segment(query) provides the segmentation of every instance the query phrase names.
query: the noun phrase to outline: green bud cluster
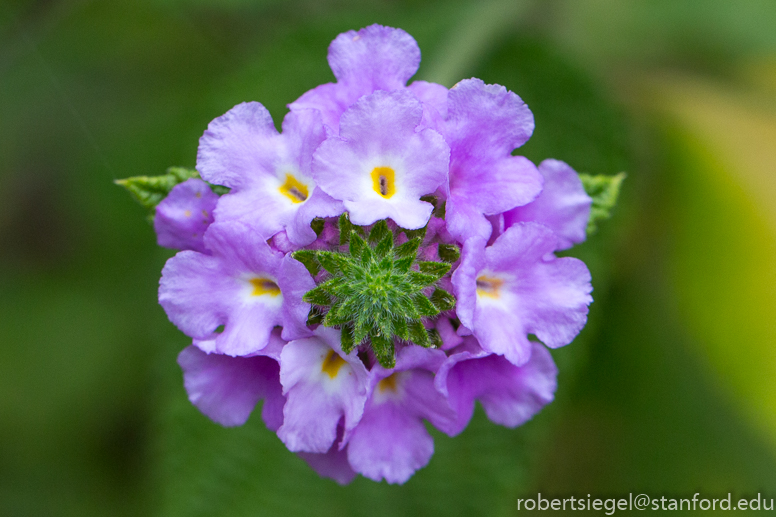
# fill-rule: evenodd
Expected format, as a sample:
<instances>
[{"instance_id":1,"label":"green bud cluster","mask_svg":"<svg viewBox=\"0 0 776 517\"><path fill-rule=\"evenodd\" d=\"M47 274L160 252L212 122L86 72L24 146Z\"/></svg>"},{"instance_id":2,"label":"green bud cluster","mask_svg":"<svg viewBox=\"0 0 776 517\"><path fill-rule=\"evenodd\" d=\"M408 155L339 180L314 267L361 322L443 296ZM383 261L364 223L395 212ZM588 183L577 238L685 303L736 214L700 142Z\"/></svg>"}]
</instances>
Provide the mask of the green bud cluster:
<instances>
[{"instance_id":1,"label":"green bud cluster","mask_svg":"<svg viewBox=\"0 0 776 517\"><path fill-rule=\"evenodd\" d=\"M395 236L384 220L376 222L364 239L362 229L350 223L346 213L339 218L340 251L300 250L293 253L294 258L303 263L314 277L323 269L328 273L320 284L305 295L304 300L313 306L307 323L342 329L341 346L346 353L362 345L370 346L378 362L386 369L395 366L394 340L398 339L426 347L438 347L442 343L437 331L426 329L422 321L454 308L455 302L453 295L437 286L438 281L450 271L451 263L458 259L461 251L454 245L440 245L439 254L443 261L421 261L416 257L425 233L425 228L416 231L396 230L406 234L409 240L395 247Z\"/></svg>"}]
</instances>

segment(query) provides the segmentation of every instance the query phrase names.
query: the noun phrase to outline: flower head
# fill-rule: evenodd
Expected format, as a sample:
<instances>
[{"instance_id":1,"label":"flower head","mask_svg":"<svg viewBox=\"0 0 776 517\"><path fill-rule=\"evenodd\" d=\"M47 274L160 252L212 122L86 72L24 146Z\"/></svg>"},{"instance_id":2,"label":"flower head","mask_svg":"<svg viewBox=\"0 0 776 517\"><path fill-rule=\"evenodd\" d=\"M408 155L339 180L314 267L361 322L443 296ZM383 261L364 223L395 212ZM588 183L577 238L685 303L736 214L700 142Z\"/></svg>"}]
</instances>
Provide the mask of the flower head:
<instances>
[{"instance_id":1,"label":"flower head","mask_svg":"<svg viewBox=\"0 0 776 517\"><path fill-rule=\"evenodd\" d=\"M535 120L526 103L504 87L468 78L449 90L441 85L419 81L406 86L421 60L417 44L405 31L376 25L339 35L329 47L329 63L338 82L321 85L293 102L279 134L268 111L258 102L243 103L211 122L200 141L196 170L174 169L162 179L138 178L121 182L147 204L164 187L169 194L156 208L156 227L160 244L181 249L163 268L158 299L171 321L193 340L178 356L190 401L212 420L227 426L243 424L257 402L264 399L262 417L283 443L322 475L344 484L357 475L402 484L432 459L433 441L423 421L452 436L465 429L479 400L492 422L512 428L529 420L555 396L557 370L547 349L569 344L585 324L591 297L590 273L580 260L553 254L584 240L592 204L575 172L563 162L547 159L537 168L529 159L511 154L531 137ZM608 208L617 189L608 190Z\"/></svg>"}]
</instances>

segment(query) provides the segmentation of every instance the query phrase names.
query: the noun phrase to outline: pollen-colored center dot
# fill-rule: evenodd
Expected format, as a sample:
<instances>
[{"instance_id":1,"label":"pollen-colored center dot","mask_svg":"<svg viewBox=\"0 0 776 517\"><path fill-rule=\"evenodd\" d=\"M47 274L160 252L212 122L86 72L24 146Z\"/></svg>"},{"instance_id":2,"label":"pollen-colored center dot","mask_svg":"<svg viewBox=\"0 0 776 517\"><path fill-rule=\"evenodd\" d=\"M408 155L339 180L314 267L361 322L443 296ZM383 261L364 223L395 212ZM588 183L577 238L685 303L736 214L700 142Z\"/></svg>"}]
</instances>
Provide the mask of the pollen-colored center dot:
<instances>
[{"instance_id":1,"label":"pollen-colored center dot","mask_svg":"<svg viewBox=\"0 0 776 517\"><path fill-rule=\"evenodd\" d=\"M477 278L476 282L477 292L478 296L484 296L494 298L499 298L499 290L503 284L504 280L483 275Z\"/></svg>"},{"instance_id":2,"label":"pollen-colored center dot","mask_svg":"<svg viewBox=\"0 0 776 517\"><path fill-rule=\"evenodd\" d=\"M378 388L380 392L390 391L391 392L397 392L397 381L396 374L394 373L378 382Z\"/></svg>"},{"instance_id":3,"label":"pollen-colored center dot","mask_svg":"<svg viewBox=\"0 0 776 517\"><path fill-rule=\"evenodd\" d=\"M274 297L282 293L276 283L266 278L257 277L250 279L250 282L253 286L252 296L257 296L268 295Z\"/></svg>"},{"instance_id":4,"label":"pollen-colored center dot","mask_svg":"<svg viewBox=\"0 0 776 517\"><path fill-rule=\"evenodd\" d=\"M329 350L327 355L322 364L321 371L327 374L332 380L336 377L341 367L346 364L345 360L340 357L334 350Z\"/></svg>"},{"instance_id":5,"label":"pollen-colored center dot","mask_svg":"<svg viewBox=\"0 0 776 517\"><path fill-rule=\"evenodd\" d=\"M375 167L371 173L371 177L373 181L373 190L386 199L391 198L395 193L395 173L393 169L389 167Z\"/></svg>"},{"instance_id":6,"label":"pollen-colored center dot","mask_svg":"<svg viewBox=\"0 0 776 517\"><path fill-rule=\"evenodd\" d=\"M307 200L309 193L307 186L299 181L292 174L286 174L285 182L279 187L279 191L294 203L301 203Z\"/></svg>"}]
</instances>

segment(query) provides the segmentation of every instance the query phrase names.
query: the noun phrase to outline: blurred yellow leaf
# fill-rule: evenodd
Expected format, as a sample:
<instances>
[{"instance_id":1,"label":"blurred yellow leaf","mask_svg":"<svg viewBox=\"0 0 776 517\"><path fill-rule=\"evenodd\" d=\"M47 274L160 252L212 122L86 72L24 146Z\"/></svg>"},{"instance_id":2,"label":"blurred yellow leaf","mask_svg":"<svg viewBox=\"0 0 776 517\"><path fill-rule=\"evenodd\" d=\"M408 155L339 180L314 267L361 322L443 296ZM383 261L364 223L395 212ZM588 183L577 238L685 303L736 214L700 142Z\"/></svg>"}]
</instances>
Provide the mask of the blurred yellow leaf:
<instances>
[{"instance_id":1,"label":"blurred yellow leaf","mask_svg":"<svg viewBox=\"0 0 776 517\"><path fill-rule=\"evenodd\" d=\"M675 196L668 230L673 237L670 273L678 308L689 332L699 344L722 385L731 392L738 407L776 448L776 113L773 100L745 89L731 90L715 83L684 77L662 75L647 82L651 108L657 110L667 124Z\"/></svg>"}]
</instances>

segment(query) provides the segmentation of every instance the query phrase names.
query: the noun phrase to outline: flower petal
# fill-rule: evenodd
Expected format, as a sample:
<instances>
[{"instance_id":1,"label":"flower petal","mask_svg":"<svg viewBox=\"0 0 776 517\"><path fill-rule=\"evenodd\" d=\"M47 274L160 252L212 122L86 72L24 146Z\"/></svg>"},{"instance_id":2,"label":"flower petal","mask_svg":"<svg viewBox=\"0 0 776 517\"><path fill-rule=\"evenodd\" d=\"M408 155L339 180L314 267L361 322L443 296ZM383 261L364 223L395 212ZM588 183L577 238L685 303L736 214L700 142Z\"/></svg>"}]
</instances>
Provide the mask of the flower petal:
<instances>
[{"instance_id":1,"label":"flower petal","mask_svg":"<svg viewBox=\"0 0 776 517\"><path fill-rule=\"evenodd\" d=\"M189 346L178 355L178 362L184 373L184 385L188 393L190 401L208 417L224 426L236 426L244 424L258 401L264 397L263 418L270 429L276 430L282 421L282 408L284 401L279 380L279 366L276 360L264 356L242 357L233 357L216 354L207 354L194 346Z\"/></svg>"},{"instance_id":2,"label":"flower petal","mask_svg":"<svg viewBox=\"0 0 776 517\"><path fill-rule=\"evenodd\" d=\"M374 411L366 411L358 426L351 436L347 449L348 459L354 470L375 481L385 480L389 483L403 484L419 469L427 464L433 454L433 440L426 430L421 420L405 411L401 407L389 403Z\"/></svg>"},{"instance_id":3,"label":"flower petal","mask_svg":"<svg viewBox=\"0 0 776 517\"><path fill-rule=\"evenodd\" d=\"M296 453L314 470L321 476L332 479L341 485L347 485L355 478L356 473L350 466L346 450L339 450L336 444L331 447L329 451L321 454L301 452Z\"/></svg>"},{"instance_id":4,"label":"flower petal","mask_svg":"<svg viewBox=\"0 0 776 517\"><path fill-rule=\"evenodd\" d=\"M548 351L541 344L533 342L529 361L519 368L503 357L482 351L473 338L467 338L466 343L453 353L439 371L435 380L437 387L447 395L452 406L456 409L458 419L450 428L440 428L451 436L457 434L465 428L473 414L475 400L480 400L489 419L496 423L509 427L519 426L531 418L545 405L552 401L557 384L557 370Z\"/></svg>"},{"instance_id":5,"label":"flower petal","mask_svg":"<svg viewBox=\"0 0 776 517\"><path fill-rule=\"evenodd\" d=\"M461 81L450 89L447 99L447 127L444 133L453 151L454 159L465 154L502 157L508 155L516 148L526 143L534 131L534 118L529 108L516 94L497 84L488 85L479 79L473 78Z\"/></svg>"},{"instance_id":6,"label":"flower petal","mask_svg":"<svg viewBox=\"0 0 776 517\"><path fill-rule=\"evenodd\" d=\"M543 161L537 168L544 178L544 185L541 193L534 201L505 213L505 225L509 227L519 222L532 221L543 224L551 229L559 237L558 250L567 249L585 240L587 223L590 215L592 200L587 194L577 174L572 168L562 161L548 159Z\"/></svg>"},{"instance_id":7,"label":"flower petal","mask_svg":"<svg viewBox=\"0 0 776 517\"><path fill-rule=\"evenodd\" d=\"M278 136L271 116L265 107L257 102L247 102L236 106L222 116L215 119L211 122L200 140L197 156L197 168L203 179L208 182L233 188L242 187L250 183L257 171L274 171L278 156L272 148Z\"/></svg>"},{"instance_id":8,"label":"flower petal","mask_svg":"<svg viewBox=\"0 0 776 517\"><path fill-rule=\"evenodd\" d=\"M403 30L374 24L358 31L350 31L341 34L330 44L328 59L331 68L338 81L343 82L369 85L370 91L379 90L391 91L402 87L416 72L420 62L420 51L414 39Z\"/></svg>"}]
</instances>

